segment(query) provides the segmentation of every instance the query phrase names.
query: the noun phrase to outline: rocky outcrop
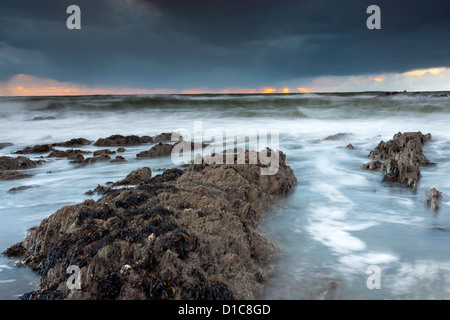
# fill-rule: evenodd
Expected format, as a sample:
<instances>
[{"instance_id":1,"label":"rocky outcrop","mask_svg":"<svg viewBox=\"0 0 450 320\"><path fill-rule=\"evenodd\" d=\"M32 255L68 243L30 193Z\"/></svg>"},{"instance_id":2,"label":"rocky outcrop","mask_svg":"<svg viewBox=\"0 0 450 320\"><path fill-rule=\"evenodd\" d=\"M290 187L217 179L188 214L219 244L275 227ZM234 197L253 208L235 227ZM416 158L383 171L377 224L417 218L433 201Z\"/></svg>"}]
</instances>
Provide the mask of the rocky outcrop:
<instances>
[{"instance_id":1,"label":"rocky outcrop","mask_svg":"<svg viewBox=\"0 0 450 320\"><path fill-rule=\"evenodd\" d=\"M50 144L44 144L46 145L41 145L29 146L21 150L14 152L16 154L25 154L42 153L46 153L51 151L54 150L52 145Z\"/></svg>"},{"instance_id":2,"label":"rocky outcrop","mask_svg":"<svg viewBox=\"0 0 450 320\"><path fill-rule=\"evenodd\" d=\"M149 182L152 176L152 172L150 168L148 167L144 167L133 171L129 174L122 180L113 184L113 185L117 186L122 185L137 185L141 183L145 183Z\"/></svg>"},{"instance_id":3,"label":"rocky outcrop","mask_svg":"<svg viewBox=\"0 0 450 320\"><path fill-rule=\"evenodd\" d=\"M105 138L101 138L97 140L94 144L96 146L127 146L138 145L146 143L154 143L154 142L153 138L149 136L145 136L141 137L134 135L127 136L117 135L112 135L112 136Z\"/></svg>"},{"instance_id":4,"label":"rocky outcrop","mask_svg":"<svg viewBox=\"0 0 450 320\"><path fill-rule=\"evenodd\" d=\"M363 168L374 170L379 169L384 175L383 180L389 182L398 182L416 191L421 175L420 166L433 164L425 157L421 146L431 139L431 134L424 135L420 132L409 132L403 133L399 132L390 140L386 142L381 141L377 147L369 153L369 157L375 160L364 165Z\"/></svg>"},{"instance_id":5,"label":"rocky outcrop","mask_svg":"<svg viewBox=\"0 0 450 320\"><path fill-rule=\"evenodd\" d=\"M140 152L135 156L138 158L152 158L170 156L172 152L174 147L177 146L182 150L193 150L205 148L209 145L203 143L186 141L181 141L174 144L159 143L155 145L149 150Z\"/></svg>"},{"instance_id":6,"label":"rocky outcrop","mask_svg":"<svg viewBox=\"0 0 450 320\"><path fill-rule=\"evenodd\" d=\"M48 158L66 158L75 162L80 162L84 160L84 158L83 154L88 154L91 152L75 149L64 150L55 150L51 152L48 156Z\"/></svg>"},{"instance_id":7,"label":"rocky outcrop","mask_svg":"<svg viewBox=\"0 0 450 320\"><path fill-rule=\"evenodd\" d=\"M248 164L249 152L245 153L247 164L202 164L198 165L192 164L185 170L173 169L148 180L150 170L146 170L147 174L137 175L140 184L134 188L109 189L105 197L97 201L89 200L77 205L64 207L46 219L21 242L8 249L5 254L22 257L27 265L43 277L39 290L23 295L24 299L252 299L259 292L266 277L276 248L257 232L256 227L264 213L273 203L273 197L288 194L298 183L291 168L286 165L284 153L279 155L279 169L276 175L264 176L260 173L264 163ZM73 264L80 268L81 289L70 291L66 285L68 275L65 270Z\"/></svg>"},{"instance_id":8,"label":"rocky outcrop","mask_svg":"<svg viewBox=\"0 0 450 320\"><path fill-rule=\"evenodd\" d=\"M52 146L61 147L66 147L71 148L83 146L88 145L90 145L91 142L88 140L84 138L76 138L69 140L69 141L57 143L53 143Z\"/></svg>"},{"instance_id":9,"label":"rocky outcrop","mask_svg":"<svg viewBox=\"0 0 450 320\"><path fill-rule=\"evenodd\" d=\"M107 161L111 160L111 157L107 154L102 154L100 155L91 157L80 160L82 161L76 160L75 162L79 163L82 166L86 166L84 165L92 164L98 162Z\"/></svg>"},{"instance_id":10,"label":"rocky outcrop","mask_svg":"<svg viewBox=\"0 0 450 320\"><path fill-rule=\"evenodd\" d=\"M440 192L435 188L429 189L426 193L429 199L424 200L424 203L428 206L429 206L432 211L437 212L440 208L439 201L442 197L442 192Z\"/></svg>"},{"instance_id":11,"label":"rocky outcrop","mask_svg":"<svg viewBox=\"0 0 450 320\"><path fill-rule=\"evenodd\" d=\"M13 157L0 157L0 180L14 180L26 178L31 176L31 174L15 171L13 170L20 170L34 168L38 165L43 163L46 161L42 160L34 161L30 159L25 157L20 156L15 158Z\"/></svg>"},{"instance_id":12,"label":"rocky outcrop","mask_svg":"<svg viewBox=\"0 0 450 320\"><path fill-rule=\"evenodd\" d=\"M112 150L107 149L104 149L100 150L94 151L93 155L96 156L107 154L109 155L114 154L117 152Z\"/></svg>"},{"instance_id":13,"label":"rocky outcrop","mask_svg":"<svg viewBox=\"0 0 450 320\"><path fill-rule=\"evenodd\" d=\"M137 158L151 158L168 156L170 155L172 151L174 146L172 144L158 143L157 145L153 146L150 150L144 151L141 152L136 155Z\"/></svg>"}]
</instances>

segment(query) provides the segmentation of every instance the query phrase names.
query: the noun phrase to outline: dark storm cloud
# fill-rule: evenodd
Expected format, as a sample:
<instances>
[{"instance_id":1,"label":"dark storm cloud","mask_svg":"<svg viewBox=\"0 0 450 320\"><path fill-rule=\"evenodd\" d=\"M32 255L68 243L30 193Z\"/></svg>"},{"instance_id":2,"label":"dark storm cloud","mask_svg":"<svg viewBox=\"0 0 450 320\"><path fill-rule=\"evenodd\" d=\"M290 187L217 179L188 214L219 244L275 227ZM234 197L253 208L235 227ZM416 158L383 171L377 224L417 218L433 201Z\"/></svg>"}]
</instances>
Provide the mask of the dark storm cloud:
<instances>
[{"instance_id":1,"label":"dark storm cloud","mask_svg":"<svg viewBox=\"0 0 450 320\"><path fill-rule=\"evenodd\" d=\"M198 87L217 88L243 87L254 88L279 82L325 75L355 75L388 72L402 72L413 69L443 66L450 67L450 1L435 1L297 0L154 0L53 0L1 0L0 5L0 78L4 79L12 75L21 73L96 86L113 86L181 89ZM66 30L66 8L72 4L80 5L82 13L82 30ZM382 29L369 31L366 27L366 8L372 4L380 5L382 15Z\"/></svg>"}]
</instances>

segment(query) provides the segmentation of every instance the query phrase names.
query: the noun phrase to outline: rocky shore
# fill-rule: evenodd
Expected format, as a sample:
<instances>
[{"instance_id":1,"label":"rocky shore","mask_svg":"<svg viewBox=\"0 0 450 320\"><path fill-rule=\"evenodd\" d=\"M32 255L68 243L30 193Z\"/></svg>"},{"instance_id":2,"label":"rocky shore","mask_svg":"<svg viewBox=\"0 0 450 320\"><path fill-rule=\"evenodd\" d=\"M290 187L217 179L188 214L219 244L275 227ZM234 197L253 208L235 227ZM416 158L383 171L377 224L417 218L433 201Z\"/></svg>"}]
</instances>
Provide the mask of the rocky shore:
<instances>
[{"instance_id":1,"label":"rocky shore","mask_svg":"<svg viewBox=\"0 0 450 320\"><path fill-rule=\"evenodd\" d=\"M246 164L190 164L185 170L171 169L159 176L151 177L151 169L146 167L133 172L114 185L118 188L104 187L104 197L97 201L89 200L77 205L63 207L30 232L24 240L6 250L8 256L19 257L28 266L40 274L42 278L39 289L24 295L20 299L253 299L259 293L268 274L273 256L277 249L256 230L257 226L263 217L264 211L271 207L276 197L289 194L298 182L291 168L286 165L284 153L279 152L279 171L274 175L261 175L262 163L249 164L250 152L245 151ZM74 265L80 268L81 290L69 290L67 286L68 277L67 268ZM143 143L143 137L101 140L97 145L126 145L130 143Z\"/></svg>"}]
</instances>

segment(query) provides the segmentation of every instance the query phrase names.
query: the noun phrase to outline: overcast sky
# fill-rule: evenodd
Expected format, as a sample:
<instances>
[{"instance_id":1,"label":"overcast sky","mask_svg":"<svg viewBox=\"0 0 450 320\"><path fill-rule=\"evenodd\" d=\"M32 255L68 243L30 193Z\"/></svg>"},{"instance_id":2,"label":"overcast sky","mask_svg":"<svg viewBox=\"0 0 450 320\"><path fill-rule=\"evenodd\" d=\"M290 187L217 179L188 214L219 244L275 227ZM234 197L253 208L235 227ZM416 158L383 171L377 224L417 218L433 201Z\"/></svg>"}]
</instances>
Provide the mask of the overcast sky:
<instances>
[{"instance_id":1,"label":"overcast sky","mask_svg":"<svg viewBox=\"0 0 450 320\"><path fill-rule=\"evenodd\" d=\"M72 89L87 93L193 92L260 91L273 87L279 92L286 87L290 92L311 91L417 90L450 90L450 0L417 1L385 0L189 0L0 0L0 95L9 95L47 88ZM81 30L68 30L66 8L74 3L81 8ZM381 30L367 30L367 6L375 4L381 8Z\"/></svg>"}]
</instances>

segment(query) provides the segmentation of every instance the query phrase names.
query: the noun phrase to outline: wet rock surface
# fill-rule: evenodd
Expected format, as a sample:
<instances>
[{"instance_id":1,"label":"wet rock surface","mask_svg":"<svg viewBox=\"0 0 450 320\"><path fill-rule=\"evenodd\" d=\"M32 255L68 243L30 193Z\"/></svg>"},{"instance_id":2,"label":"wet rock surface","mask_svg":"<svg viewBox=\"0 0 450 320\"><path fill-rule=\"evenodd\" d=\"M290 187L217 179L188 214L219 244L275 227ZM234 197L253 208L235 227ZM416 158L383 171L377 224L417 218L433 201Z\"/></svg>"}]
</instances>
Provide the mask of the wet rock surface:
<instances>
[{"instance_id":1,"label":"wet rock surface","mask_svg":"<svg viewBox=\"0 0 450 320\"><path fill-rule=\"evenodd\" d=\"M87 139L83 138L75 138L68 141L59 143L53 143L52 146L63 147L78 147L88 145L90 145L91 142Z\"/></svg>"},{"instance_id":2,"label":"wet rock surface","mask_svg":"<svg viewBox=\"0 0 450 320\"><path fill-rule=\"evenodd\" d=\"M50 158L66 158L69 160L75 161L76 162L80 162L84 160L84 154L88 154L91 152L75 149L64 150L55 150L50 153L47 157Z\"/></svg>"},{"instance_id":3,"label":"wet rock surface","mask_svg":"<svg viewBox=\"0 0 450 320\"><path fill-rule=\"evenodd\" d=\"M174 137L174 141L178 141L177 142L182 140L182 138L179 134L175 133L162 133L154 137L154 141L155 143L168 142L172 142L172 134Z\"/></svg>"},{"instance_id":4,"label":"wet rock surface","mask_svg":"<svg viewBox=\"0 0 450 320\"><path fill-rule=\"evenodd\" d=\"M116 186L121 185L137 185L141 183L148 183L152 176L152 172L150 168L148 167L144 167L133 171L129 174L124 179L113 184L114 185Z\"/></svg>"},{"instance_id":5,"label":"wet rock surface","mask_svg":"<svg viewBox=\"0 0 450 320\"><path fill-rule=\"evenodd\" d=\"M442 197L442 192L438 191L436 188L432 188L426 192L426 196L427 195L429 199L424 200L424 204L430 207L431 210L435 212L439 211L440 207L439 201Z\"/></svg>"},{"instance_id":6,"label":"wet rock surface","mask_svg":"<svg viewBox=\"0 0 450 320\"><path fill-rule=\"evenodd\" d=\"M43 144L45 145L41 145L29 146L21 150L16 151L15 154L25 154L42 153L46 153L51 151L54 150L53 146L50 144Z\"/></svg>"},{"instance_id":7,"label":"wet rock surface","mask_svg":"<svg viewBox=\"0 0 450 320\"><path fill-rule=\"evenodd\" d=\"M114 154L117 152L112 150L107 149L104 149L100 150L94 151L93 155L96 156L107 154L109 155Z\"/></svg>"},{"instance_id":8,"label":"wet rock surface","mask_svg":"<svg viewBox=\"0 0 450 320\"><path fill-rule=\"evenodd\" d=\"M397 182L412 189L413 191L417 190L418 185L421 175L420 166L433 164L426 158L421 147L432 138L430 133L425 135L420 132L414 132L398 133L390 140L386 142L381 141L377 147L369 153L369 157L375 160L363 165L363 168L371 170L378 170L384 174L383 181L390 182Z\"/></svg>"},{"instance_id":9,"label":"wet rock surface","mask_svg":"<svg viewBox=\"0 0 450 320\"><path fill-rule=\"evenodd\" d=\"M134 188L110 189L103 198L97 201L89 200L77 205L64 207L46 219L20 243L13 246L6 251L7 255L20 257L31 268L43 276L39 290L23 295L23 299L252 299L262 289L262 283L267 276L276 248L254 229L263 216L263 212L273 204L274 197L289 194L298 182L291 168L286 165L284 154L280 153L279 171L274 175L268 176L261 175L262 163L248 164L249 154L247 150L245 156L247 164L191 164L186 170L172 169L148 180L149 172L130 176L137 176L140 184ZM66 285L68 277L66 270L71 264L81 267L81 290L70 291Z\"/></svg>"},{"instance_id":10,"label":"wet rock surface","mask_svg":"<svg viewBox=\"0 0 450 320\"><path fill-rule=\"evenodd\" d=\"M119 163L128 161L123 157L121 156L116 156L113 160L109 161L112 163Z\"/></svg>"},{"instance_id":11,"label":"wet rock surface","mask_svg":"<svg viewBox=\"0 0 450 320\"><path fill-rule=\"evenodd\" d=\"M136 155L137 158L151 158L168 156L170 155L172 151L174 146L172 144L158 143L157 145L153 146L150 150L144 151L141 152Z\"/></svg>"},{"instance_id":12,"label":"wet rock surface","mask_svg":"<svg viewBox=\"0 0 450 320\"><path fill-rule=\"evenodd\" d=\"M4 156L0 158L0 180L14 180L26 178L31 176L31 174L15 171L13 170L20 170L34 168L39 165L45 162L44 160L35 161L23 156L15 157L8 157Z\"/></svg>"},{"instance_id":13,"label":"wet rock surface","mask_svg":"<svg viewBox=\"0 0 450 320\"><path fill-rule=\"evenodd\" d=\"M101 138L97 140L94 144L96 146L127 146L138 145L146 143L152 143L154 142L153 138L149 136L145 136L141 137L134 135L127 136L117 135L112 135L112 136L105 138Z\"/></svg>"},{"instance_id":14,"label":"wet rock surface","mask_svg":"<svg viewBox=\"0 0 450 320\"><path fill-rule=\"evenodd\" d=\"M83 166L96 163L97 162L103 161L107 161L111 160L111 157L107 154L102 154L95 156L86 158L82 160L80 158L73 161L76 162Z\"/></svg>"},{"instance_id":15,"label":"wet rock surface","mask_svg":"<svg viewBox=\"0 0 450 320\"><path fill-rule=\"evenodd\" d=\"M174 144L159 143L155 145L149 150L140 152L135 156L138 158L154 158L161 157L170 156L175 147L176 148L176 152L193 150L205 148L208 146L207 144L187 141L181 141Z\"/></svg>"}]
</instances>

